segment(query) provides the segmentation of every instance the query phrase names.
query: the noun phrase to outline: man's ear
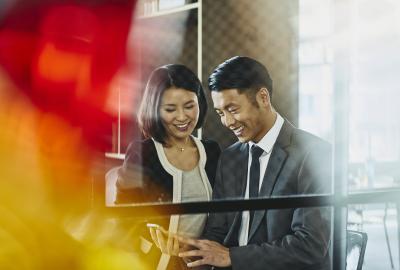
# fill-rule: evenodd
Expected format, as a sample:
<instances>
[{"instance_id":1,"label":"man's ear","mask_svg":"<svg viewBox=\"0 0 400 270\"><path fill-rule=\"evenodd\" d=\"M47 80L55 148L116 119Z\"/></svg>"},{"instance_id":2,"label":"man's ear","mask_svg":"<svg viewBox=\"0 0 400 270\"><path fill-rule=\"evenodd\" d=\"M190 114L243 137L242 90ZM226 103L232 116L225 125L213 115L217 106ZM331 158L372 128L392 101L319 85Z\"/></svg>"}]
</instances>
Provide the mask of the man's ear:
<instances>
[{"instance_id":1,"label":"man's ear","mask_svg":"<svg viewBox=\"0 0 400 270\"><path fill-rule=\"evenodd\" d=\"M270 96L268 91L267 88L263 87L258 91L258 95L260 99L262 105L263 104L264 106L268 106L272 105L270 103Z\"/></svg>"}]
</instances>

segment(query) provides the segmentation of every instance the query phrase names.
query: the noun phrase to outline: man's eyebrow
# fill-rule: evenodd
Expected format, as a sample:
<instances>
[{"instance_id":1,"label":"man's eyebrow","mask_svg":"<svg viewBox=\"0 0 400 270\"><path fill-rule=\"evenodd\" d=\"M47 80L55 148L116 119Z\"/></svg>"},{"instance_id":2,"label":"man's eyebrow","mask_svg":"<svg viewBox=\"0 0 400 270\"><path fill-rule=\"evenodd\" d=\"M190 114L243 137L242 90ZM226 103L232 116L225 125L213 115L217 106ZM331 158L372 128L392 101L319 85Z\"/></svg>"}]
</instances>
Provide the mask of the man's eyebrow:
<instances>
[{"instance_id":1,"label":"man's eyebrow","mask_svg":"<svg viewBox=\"0 0 400 270\"><path fill-rule=\"evenodd\" d=\"M223 107L226 109L232 107L234 107L238 105L234 103L229 103Z\"/></svg>"},{"instance_id":2,"label":"man's eyebrow","mask_svg":"<svg viewBox=\"0 0 400 270\"><path fill-rule=\"evenodd\" d=\"M229 103L227 104L222 108L218 108L214 107L215 110L217 110L221 111L230 107L237 106L237 104L233 103Z\"/></svg>"}]
</instances>

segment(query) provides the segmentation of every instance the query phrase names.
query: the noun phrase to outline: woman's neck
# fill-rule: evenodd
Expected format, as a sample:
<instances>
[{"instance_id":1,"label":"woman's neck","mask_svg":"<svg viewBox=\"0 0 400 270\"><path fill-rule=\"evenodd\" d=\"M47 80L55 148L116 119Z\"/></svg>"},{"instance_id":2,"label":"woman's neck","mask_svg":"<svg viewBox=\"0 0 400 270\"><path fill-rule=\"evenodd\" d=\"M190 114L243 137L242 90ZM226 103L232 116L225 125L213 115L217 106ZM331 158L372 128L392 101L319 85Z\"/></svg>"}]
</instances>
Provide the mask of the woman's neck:
<instances>
[{"instance_id":1,"label":"woman's neck","mask_svg":"<svg viewBox=\"0 0 400 270\"><path fill-rule=\"evenodd\" d=\"M188 137L184 138L168 138L166 141L166 146L169 147L176 148L180 150L182 152L187 148L191 146L191 140L189 135Z\"/></svg>"}]
</instances>

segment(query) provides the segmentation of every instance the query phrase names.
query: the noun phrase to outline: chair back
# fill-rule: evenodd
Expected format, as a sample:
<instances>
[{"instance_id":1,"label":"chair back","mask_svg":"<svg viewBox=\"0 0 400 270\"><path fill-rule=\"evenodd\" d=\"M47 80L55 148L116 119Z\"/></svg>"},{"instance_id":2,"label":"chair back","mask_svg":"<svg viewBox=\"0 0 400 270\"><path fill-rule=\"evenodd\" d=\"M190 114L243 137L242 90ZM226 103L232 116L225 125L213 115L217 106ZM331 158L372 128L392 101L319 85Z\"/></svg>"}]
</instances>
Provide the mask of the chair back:
<instances>
[{"instance_id":1,"label":"chair back","mask_svg":"<svg viewBox=\"0 0 400 270\"><path fill-rule=\"evenodd\" d=\"M366 233L357 231L347 230L347 241L346 270L361 270L363 265L364 258L368 237Z\"/></svg>"},{"instance_id":2,"label":"chair back","mask_svg":"<svg viewBox=\"0 0 400 270\"><path fill-rule=\"evenodd\" d=\"M105 178L105 202L106 206L113 206L115 205L116 195L116 183L118 176L118 169L121 167L115 167L113 168L112 168L106 173Z\"/></svg>"}]
</instances>

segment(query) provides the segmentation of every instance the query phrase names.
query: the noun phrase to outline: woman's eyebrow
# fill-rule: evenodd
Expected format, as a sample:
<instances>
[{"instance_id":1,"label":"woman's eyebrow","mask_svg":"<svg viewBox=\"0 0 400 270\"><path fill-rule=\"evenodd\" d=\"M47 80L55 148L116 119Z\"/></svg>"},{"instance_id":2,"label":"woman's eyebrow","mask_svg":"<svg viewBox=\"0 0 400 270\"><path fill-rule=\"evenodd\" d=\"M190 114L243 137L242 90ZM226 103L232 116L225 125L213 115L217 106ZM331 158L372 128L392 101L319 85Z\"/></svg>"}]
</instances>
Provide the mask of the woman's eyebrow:
<instances>
[{"instance_id":1,"label":"woman's eyebrow","mask_svg":"<svg viewBox=\"0 0 400 270\"><path fill-rule=\"evenodd\" d=\"M186 102L185 101L184 105L191 104L189 103L194 103L196 101L192 100L190 100Z\"/></svg>"},{"instance_id":2,"label":"woman's eyebrow","mask_svg":"<svg viewBox=\"0 0 400 270\"><path fill-rule=\"evenodd\" d=\"M166 104L161 104L161 106L177 106L177 104L173 103L164 103ZM188 105L188 104L196 102L194 100L190 100L186 102L185 101L184 105Z\"/></svg>"}]
</instances>

